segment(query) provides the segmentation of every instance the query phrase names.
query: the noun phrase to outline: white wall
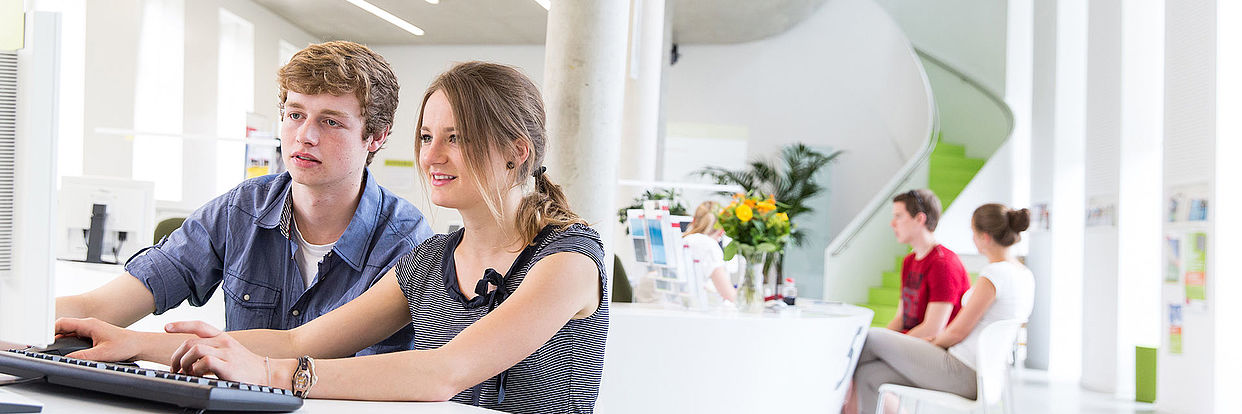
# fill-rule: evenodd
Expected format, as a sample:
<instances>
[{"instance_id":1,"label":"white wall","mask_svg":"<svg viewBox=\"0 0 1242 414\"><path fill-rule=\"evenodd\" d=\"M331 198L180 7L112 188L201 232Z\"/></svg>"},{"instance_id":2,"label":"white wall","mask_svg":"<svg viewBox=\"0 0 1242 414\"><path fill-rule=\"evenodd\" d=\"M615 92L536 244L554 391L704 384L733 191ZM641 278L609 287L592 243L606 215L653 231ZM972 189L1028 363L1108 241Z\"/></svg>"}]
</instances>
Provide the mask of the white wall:
<instances>
[{"instance_id":1,"label":"white wall","mask_svg":"<svg viewBox=\"0 0 1242 414\"><path fill-rule=\"evenodd\" d=\"M1230 114L1218 117L1216 57L1218 47L1227 44L1217 39L1217 2L1212 0L1167 2L1165 36L1164 186L1166 193L1177 186L1204 184L1211 193L1235 192L1229 184L1220 187L1216 175L1216 142L1237 138L1216 136L1217 120L1234 117ZM1236 389L1219 389L1216 379L1220 376L1237 376L1237 371L1220 372L1223 360L1236 360L1236 357L1217 359L1230 354L1237 354L1236 343L1218 344L1216 335L1237 329L1231 314L1227 314L1218 322L1214 304L1204 309L1183 309L1182 354L1170 353L1166 304L1184 303L1184 288L1179 284L1163 284L1162 303L1162 344L1158 356L1157 410L1180 413L1237 412ZM1225 279L1221 265L1229 262L1218 257L1216 247L1215 235L1237 231L1234 227L1226 230L1206 224L1193 227L1184 223L1165 223L1165 232L1204 231L1208 233L1207 250L1208 300L1223 303L1231 298L1216 292L1214 278ZM1222 216L1220 206L1212 203L1209 218ZM1233 402L1224 406L1217 405L1217 398ZM1236 164L1236 160L1228 158L1227 162Z\"/></svg>"}]
</instances>

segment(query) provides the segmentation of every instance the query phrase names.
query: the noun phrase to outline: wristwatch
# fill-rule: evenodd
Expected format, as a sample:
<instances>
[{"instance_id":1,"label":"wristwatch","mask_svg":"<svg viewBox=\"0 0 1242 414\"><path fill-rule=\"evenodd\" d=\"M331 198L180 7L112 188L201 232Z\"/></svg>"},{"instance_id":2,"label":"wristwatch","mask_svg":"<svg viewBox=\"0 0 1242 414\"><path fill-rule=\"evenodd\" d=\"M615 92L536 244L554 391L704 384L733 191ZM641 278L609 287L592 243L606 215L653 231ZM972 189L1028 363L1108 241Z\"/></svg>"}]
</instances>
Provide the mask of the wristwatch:
<instances>
[{"instance_id":1,"label":"wristwatch","mask_svg":"<svg viewBox=\"0 0 1242 414\"><path fill-rule=\"evenodd\" d=\"M302 398L308 398L310 388L318 381L314 371L314 360L308 356L301 356L298 361L298 366L293 374L292 381L293 390L295 395Z\"/></svg>"}]
</instances>

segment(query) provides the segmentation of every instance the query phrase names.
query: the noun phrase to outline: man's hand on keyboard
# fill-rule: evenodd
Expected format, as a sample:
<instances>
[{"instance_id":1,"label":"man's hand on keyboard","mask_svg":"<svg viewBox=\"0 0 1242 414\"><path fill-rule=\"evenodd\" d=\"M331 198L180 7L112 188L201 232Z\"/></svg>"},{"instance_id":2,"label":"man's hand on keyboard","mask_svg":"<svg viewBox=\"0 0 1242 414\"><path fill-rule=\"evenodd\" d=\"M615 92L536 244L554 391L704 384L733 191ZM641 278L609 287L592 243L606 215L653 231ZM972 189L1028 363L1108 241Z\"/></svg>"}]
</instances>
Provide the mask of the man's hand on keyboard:
<instances>
[{"instance_id":1,"label":"man's hand on keyboard","mask_svg":"<svg viewBox=\"0 0 1242 414\"><path fill-rule=\"evenodd\" d=\"M170 363L171 371L198 376L206 375L210 373L227 380L266 385L271 385L268 378L264 358L251 352L231 336L204 322L198 321L168 323L164 329L170 333L184 333L195 334L197 338L188 339L174 352Z\"/></svg>"},{"instance_id":2,"label":"man's hand on keyboard","mask_svg":"<svg viewBox=\"0 0 1242 414\"><path fill-rule=\"evenodd\" d=\"M83 338L89 338L93 343L93 347L70 353L67 357L105 362L126 361L134 359L141 352L141 344L137 337L135 332L124 329L93 318L78 319L72 318L59 318L55 324L55 331L57 336L77 336Z\"/></svg>"}]
</instances>

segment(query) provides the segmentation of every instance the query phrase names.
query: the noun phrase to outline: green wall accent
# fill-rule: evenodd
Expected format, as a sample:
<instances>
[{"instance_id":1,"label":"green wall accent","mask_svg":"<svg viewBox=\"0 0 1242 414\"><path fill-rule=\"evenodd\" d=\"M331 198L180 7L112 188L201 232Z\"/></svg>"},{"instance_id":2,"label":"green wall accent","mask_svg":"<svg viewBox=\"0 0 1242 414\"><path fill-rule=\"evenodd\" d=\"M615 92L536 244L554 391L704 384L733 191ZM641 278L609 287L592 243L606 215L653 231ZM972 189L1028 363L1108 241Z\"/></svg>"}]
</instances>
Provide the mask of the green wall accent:
<instances>
[{"instance_id":1,"label":"green wall accent","mask_svg":"<svg viewBox=\"0 0 1242 414\"><path fill-rule=\"evenodd\" d=\"M1154 402L1156 398L1157 378L1157 348L1137 346L1136 349L1136 401L1150 403Z\"/></svg>"}]
</instances>

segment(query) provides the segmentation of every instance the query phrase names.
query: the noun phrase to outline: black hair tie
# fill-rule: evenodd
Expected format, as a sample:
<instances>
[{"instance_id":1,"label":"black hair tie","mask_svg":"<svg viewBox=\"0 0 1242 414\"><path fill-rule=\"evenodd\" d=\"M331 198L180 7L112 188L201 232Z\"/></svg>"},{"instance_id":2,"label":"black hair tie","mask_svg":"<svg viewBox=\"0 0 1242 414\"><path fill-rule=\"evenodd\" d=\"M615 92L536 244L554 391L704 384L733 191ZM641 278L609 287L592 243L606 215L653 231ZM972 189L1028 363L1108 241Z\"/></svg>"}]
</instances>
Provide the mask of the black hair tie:
<instances>
[{"instance_id":1,"label":"black hair tie","mask_svg":"<svg viewBox=\"0 0 1242 414\"><path fill-rule=\"evenodd\" d=\"M545 166L541 166L534 172L533 177L537 178L547 172L547 167Z\"/></svg>"}]
</instances>

